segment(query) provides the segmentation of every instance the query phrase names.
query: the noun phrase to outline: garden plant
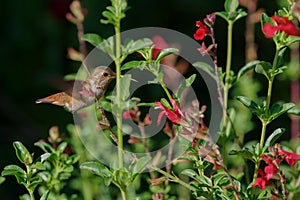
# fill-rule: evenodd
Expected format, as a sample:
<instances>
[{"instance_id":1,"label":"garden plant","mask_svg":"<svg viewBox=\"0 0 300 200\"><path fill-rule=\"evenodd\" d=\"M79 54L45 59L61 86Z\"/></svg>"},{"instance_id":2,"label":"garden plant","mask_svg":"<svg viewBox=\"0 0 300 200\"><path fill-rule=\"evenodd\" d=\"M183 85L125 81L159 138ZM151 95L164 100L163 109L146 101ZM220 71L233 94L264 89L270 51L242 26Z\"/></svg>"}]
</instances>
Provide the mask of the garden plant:
<instances>
[{"instance_id":1,"label":"garden plant","mask_svg":"<svg viewBox=\"0 0 300 200\"><path fill-rule=\"evenodd\" d=\"M299 86L300 68L299 60L300 24L300 0L282 0L282 8L271 15L267 15L265 11L256 9L257 0L225 0L224 10L207 13L206 17L190 24L196 29L193 35L186 35L166 28L148 27L122 31L122 25L130 8L126 0L112 0L102 13L103 17L100 21L109 31L113 27L114 34L107 38L94 33L85 33L84 22L88 14L79 0L73 0L65 19L77 27L79 48L68 48L68 56L71 60L78 61L78 73L64 75L65 81L60 92L38 100L37 103L48 103L64 107L66 111L73 115L74 123L67 126L68 133L62 134L55 124L49 131L49 137L33 144L41 150L34 153L19 140L11 144L20 163L8 165L2 169L0 184L5 184L6 179L14 175L17 184L25 186L27 193L19 197L23 200L45 199L82 199L86 200L99 199L146 199L161 200L190 199L213 200L300 199L300 141L299 118L300 112L299 99L292 98L294 102L284 102L280 99L274 99L274 85L279 78L286 77ZM233 52L234 26L241 20L246 21L245 42L246 62L244 66L233 66ZM259 29L263 35L262 42L272 42L274 54L270 60L261 60L257 58L257 48L254 37L254 25L260 23ZM216 25L218 20L226 23L227 48L219 45ZM290 118L294 128L290 128L288 124L278 123L283 117ZM218 57L221 52L226 55L225 65L221 66ZM250 139L245 137L250 131L252 135Z\"/></svg>"}]
</instances>

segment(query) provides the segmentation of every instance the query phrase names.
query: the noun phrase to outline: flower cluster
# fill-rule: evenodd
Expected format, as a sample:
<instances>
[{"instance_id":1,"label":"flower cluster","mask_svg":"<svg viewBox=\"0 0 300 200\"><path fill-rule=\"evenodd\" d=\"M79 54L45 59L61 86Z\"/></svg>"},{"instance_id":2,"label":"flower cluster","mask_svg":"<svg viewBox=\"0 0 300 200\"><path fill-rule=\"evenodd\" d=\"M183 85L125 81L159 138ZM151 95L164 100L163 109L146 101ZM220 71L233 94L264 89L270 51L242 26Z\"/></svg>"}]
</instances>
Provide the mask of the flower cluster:
<instances>
[{"instance_id":1,"label":"flower cluster","mask_svg":"<svg viewBox=\"0 0 300 200\"><path fill-rule=\"evenodd\" d=\"M295 36L300 36L300 30L292 21L287 18L289 17L272 16L271 19L273 20L274 24L265 23L261 30L264 32L266 38L272 38L275 34L279 32L283 32L288 35Z\"/></svg>"},{"instance_id":2,"label":"flower cluster","mask_svg":"<svg viewBox=\"0 0 300 200\"><path fill-rule=\"evenodd\" d=\"M289 165L294 166L296 160L300 160L300 155L293 153L285 151L282 148L278 143L275 147L271 148L270 149L270 154L262 154L261 157L263 161L265 161L266 165L264 168L264 170L260 169L257 172L259 176L258 177L253 185L253 187L257 186L261 189L265 189L267 185L271 185L272 183L271 179L278 179L279 177L281 184L285 183L285 179L279 174L281 174L281 170L279 167L279 163L280 165L281 161L285 160Z\"/></svg>"},{"instance_id":3,"label":"flower cluster","mask_svg":"<svg viewBox=\"0 0 300 200\"><path fill-rule=\"evenodd\" d=\"M203 40L205 36L211 34L211 32L209 28L210 27L212 27L215 21L216 16L213 12L213 14L207 15L205 19L203 20L205 24L204 24L200 21L196 21L196 27L198 27L198 28L195 33L194 35L194 39L197 40Z\"/></svg>"}]
</instances>

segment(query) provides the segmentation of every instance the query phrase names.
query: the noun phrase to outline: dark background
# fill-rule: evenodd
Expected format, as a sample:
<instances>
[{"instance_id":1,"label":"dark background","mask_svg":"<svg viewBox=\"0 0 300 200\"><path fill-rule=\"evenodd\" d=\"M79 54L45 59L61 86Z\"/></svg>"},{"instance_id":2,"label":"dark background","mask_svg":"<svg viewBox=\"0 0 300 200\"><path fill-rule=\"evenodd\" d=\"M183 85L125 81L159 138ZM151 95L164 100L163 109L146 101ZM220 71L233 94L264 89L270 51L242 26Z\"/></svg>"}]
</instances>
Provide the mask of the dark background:
<instances>
[{"instance_id":1,"label":"dark background","mask_svg":"<svg viewBox=\"0 0 300 200\"><path fill-rule=\"evenodd\" d=\"M0 56L1 60L0 85L0 172L5 165L17 163L14 150L12 145L13 141L19 140L27 146L31 152L37 150L32 144L36 141L47 137L48 131L51 126L58 125L64 133L66 125L73 122L72 115L59 107L48 105L36 105L35 100L58 91L49 85L48 80L52 77L58 77L69 73L76 72L81 63L71 61L66 58L66 49L71 46L78 49L77 33L76 27L65 19L65 15L68 10L69 0L33 0L29 1L15 0L13 1L2 1L0 14L1 26L0 36L1 40ZM211 12L223 10L223 0L206 1L184 0L167 0L163 1L153 0L129 0L130 9L127 13L127 17L123 22L123 30L149 26L169 28L183 33L192 37L196 29L195 21L201 19ZM110 2L106 0L84 0L82 5L89 10L84 24L86 33L97 33L104 37L113 35L112 27L100 24L99 20L102 16L102 12ZM236 69L244 64L244 36L245 20L243 19L236 24L234 31L233 65ZM217 41L219 50L219 66L225 66L226 48L226 23L218 17L216 24ZM7 177L7 181L0 187L1 199L16 199L19 195L24 193L23 186L16 186L16 180L12 177ZM260 31L260 27L258 23L256 36L259 44L264 43L259 48L259 58L271 60L273 55L272 41L265 39ZM265 8L269 15L273 14L277 6L275 1L259 1L259 7ZM275 97L288 98L288 91L277 90Z\"/></svg>"}]
</instances>

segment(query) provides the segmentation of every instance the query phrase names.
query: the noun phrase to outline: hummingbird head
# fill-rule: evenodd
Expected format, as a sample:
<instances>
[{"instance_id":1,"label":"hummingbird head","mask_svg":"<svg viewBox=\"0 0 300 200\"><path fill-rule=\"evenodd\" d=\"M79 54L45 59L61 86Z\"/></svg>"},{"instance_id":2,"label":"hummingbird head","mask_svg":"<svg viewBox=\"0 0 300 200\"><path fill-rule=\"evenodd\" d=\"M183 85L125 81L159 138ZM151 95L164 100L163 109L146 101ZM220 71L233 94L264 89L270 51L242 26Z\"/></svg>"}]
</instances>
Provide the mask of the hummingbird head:
<instances>
[{"instance_id":1,"label":"hummingbird head","mask_svg":"<svg viewBox=\"0 0 300 200\"><path fill-rule=\"evenodd\" d=\"M94 90L95 94L96 92L96 96L101 96L101 95L107 88L112 79L114 79L116 76L115 72L112 71L109 67L105 66L100 66L96 67L91 75L87 78L87 82L89 82L93 91Z\"/></svg>"}]
</instances>

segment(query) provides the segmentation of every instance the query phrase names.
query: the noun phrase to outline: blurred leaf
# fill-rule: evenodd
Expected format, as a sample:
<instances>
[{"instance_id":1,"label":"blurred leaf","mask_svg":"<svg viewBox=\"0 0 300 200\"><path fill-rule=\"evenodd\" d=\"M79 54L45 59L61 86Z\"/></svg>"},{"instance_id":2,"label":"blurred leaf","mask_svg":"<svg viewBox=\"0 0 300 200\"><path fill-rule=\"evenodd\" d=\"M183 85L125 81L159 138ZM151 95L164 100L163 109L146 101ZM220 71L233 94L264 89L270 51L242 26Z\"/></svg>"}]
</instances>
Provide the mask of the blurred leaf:
<instances>
[{"instance_id":1,"label":"blurred leaf","mask_svg":"<svg viewBox=\"0 0 300 200\"><path fill-rule=\"evenodd\" d=\"M112 36L104 40L98 45L97 44L97 48L101 49L102 51L106 53L114 60L115 56L114 51L114 36Z\"/></svg>"},{"instance_id":2,"label":"blurred leaf","mask_svg":"<svg viewBox=\"0 0 300 200\"><path fill-rule=\"evenodd\" d=\"M262 61L257 60L253 60L255 61L252 61L248 63L240 69L237 75L237 81L244 75L251 70L254 69L257 64L261 62Z\"/></svg>"},{"instance_id":3,"label":"blurred leaf","mask_svg":"<svg viewBox=\"0 0 300 200\"><path fill-rule=\"evenodd\" d=\"M279 51L278 55L277 64L276 68L277 68L283 65L284 63L284 58L285 52L287 48L286 46L285 48L283 48Z\"/></svg>"},{"instance_id":4,"label":"blurred leaf","mask_svg":"<svg viewBox=\"0 0 300 200\"><path fill-rule=\"evenodd\" d=\"M29 194L25 194L19 197L20 199L21 200L31 200L31 198Z\"/></svg>"},{"instance_id":5,"label":"blurred leaf","mask_svg":"<svg viewBox=\"0 0 300 200\"><path fill-rule=\"evenodd\" d=\"M156 61L160 61L165 57L171 54L176 53L179 51L178 49L174 48L165 48L167 49L163 49L160 51L159 52L156 57L155 59Z\"/></svg>"},{"instance_id":6,"label":"blurred leaf","mask_svg":"<svg viewBox=\"0 0 300 200\"><path fill-rule=\"evenodd\" d=\"M143 157L138 159L138 161L133 165L132 172L137 174L142 172L142 171L147 165L151 160L151 157L147 156L145 156Z\"/></svg>"},{"instance_id":7,"label":"blurred leaf","mask_svg":"<svg viewBox=\"0 0 300 200\"><path fill-rule=\"evenodd\" d=\"M276 22L272 20L273 19L264 13L262 13L261 18L261 26L262 28L264 24L267 24L276 25Z\"/></svg>"},{"instance_id":8,"label":"blurred leaf","mask_svg":"<svg viewBox=\"0 0 300 200\"><path fill-rule=\"evenodd\" d=\"M86 162L81 164L80 168L83 169L90 171L90 172L103 178L111 178L112 175L111 174L110 170L102 164L98 162L90 161L92 162Z\"/></svg>"},{"instance_id":9,"label":"blurred leaf","mask_svg":"<svg viewBox=\"0 0 300 200\"><path fill-rule=\"evenodd\" d=\"M5 181L5 177L0 176L0 185Z\"/></svg>"},{"instance_id":10,"label":"blurred leaf","mask_svg":"<svg viewBox=\"0 0 300 200\"><path fill-rule=\"evenodd\" d=\"M248 148L244 147L243 149L239 150L234 150L230 151L229 155L238 155L244 158L254 161L253 155L254 156L253 152L251 152Z\"/></svg>"},{"instance_id":11,"label":"blurred leaf","mask_svg":"<svg viewBox=\"0 0 300 200\"><path fill-rule=\"evenodd\" d=\"M264 146L263 151L264 152L271 146L272 146L277 139L285 132L285 129L283 128L279 128L275 130L267 139Z\"/></svg>"},{"instance_id":12,"label":"blurred leaf","mask_svg":"<svg viewBox=\"0 0 300 200\"><path fill-rule=\"evenodd\" d=\"M76 80L77 74L78 73L74 73L72 74L68 74L64 76L64 80L68 81L72 80Z\"/></svg>"},{"instance_id":13,"label":"blurred leaf","mask_svg":"<svg viewBox=\"0 0 300 200\"><path fill-rule=\"evenodd\" d=\"M46 159L52 155L49 153L45 153L41 155L39 159L41 163L42 161L42 163L46 160L48 160Z\"/></svg>"},{"instance_id":14,"label":"blurred leaf","mask_svg":"<svg viewBox=\"0 0 300 200\"><path fill-rule=\"evenodd\" d=\"M300 37L298 36L289 36L287 39L286 47L287 46L288 46L296 42L299 42L300 41Z\"/></svg>"},{"instance_id":15,"label":"blurred leaf","mask_svg":"<svg viewBox=\"0 0 300 200\"><path fill-rule=\"evenodd\" d=\"M296 106L287 111L288 114L292 114L295 115L300 116L300 106Z\"/></svg>"},{"instance_id":16,"label":"blurred leaf","mask_svg":"<svg viewBox=\"0 0 300 200\"><path fill-rule=\"evenodd\" d=\"M86 33L88 34L84 34L82 37L82 40L89 42L91 44L96 47L102 42L102 38L97 34L91 33Z\"/></svg>"},{"instance_id":17,"label":"blurred leaf","mask_svg":"<svg viewBox=\"0 0 300 200\"><path fill-rule=\"evenodd\" d=\"M13 143L13 145L15 149L16 154L19 160L26 165L31 164L33 161L33 159L31 155L27 149L21 142L17 141Z\"/></svg>"},{"instance_id":18,"label":"blurred leaf","mask_svg":"<svg viewBox=\"0 0 300 200\"><path fill-rule=\"evenodd\" d=\"M45 193L44 191L43 194L40 199L41 200L47 200L50 192L48 189Z\"/></svg>"},{"instance_id":19,"label":"blurred leaf","mask_svg":"<svg viewBox=\"0 0 300 200\"><path fill-rule=\"evenodd\" d=\"M45 165L44 167L43 163L39 162L36 162L30 166L32 169L43 170L45 170Z\"/></svg>"},{"instance_id":20,"label":"blurred leaf","mask_svg":"<svg viewBox=\"0 0 300 200\"><path fill-rule=\"evenodd\" d=\"M238 0L226 0L224 4L225 11L229 13L229 12L233 12L234 11L238 8L239 4Z\"/></svg>"}]
</instances>

